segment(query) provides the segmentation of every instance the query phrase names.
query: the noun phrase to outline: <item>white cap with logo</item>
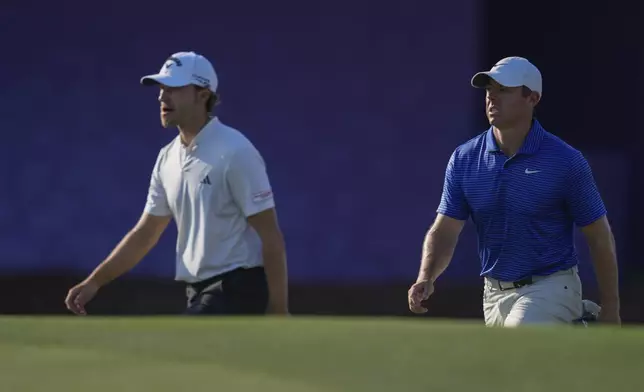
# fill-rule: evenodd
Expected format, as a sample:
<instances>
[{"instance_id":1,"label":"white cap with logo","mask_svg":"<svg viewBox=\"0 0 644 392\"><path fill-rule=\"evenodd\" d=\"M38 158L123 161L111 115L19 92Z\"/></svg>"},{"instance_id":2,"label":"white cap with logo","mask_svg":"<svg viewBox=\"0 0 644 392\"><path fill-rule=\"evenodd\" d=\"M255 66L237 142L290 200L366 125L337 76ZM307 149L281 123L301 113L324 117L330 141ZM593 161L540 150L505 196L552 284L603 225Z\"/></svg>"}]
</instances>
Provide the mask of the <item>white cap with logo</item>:
<instances>
[{"instance_id":1,"label":"white cap with logo","mask_svg":"<svg viewBox=\"0 0 644 392\"><path fill-rule=\"evenodd\" d=\"M178 52L169 57L165 62L158 74L148 75L141 78L141 84L148 85L162 84L171 87L182 87L190 84L208 88L215 94L218 86L218 79L215 71L211 63L205 57L194 52Z\"/></svg>"},{"instance_id":2,"label":"white cap with logo","mask_svg":"<svg viewBox=\"0 0 644 392\"><path fill-rule=\"evenodd\" d=\"M542 77L539 69L526 59L521 57L506 57L495 64L490 71L484 72L480 72L474 75L471 81L472 86L478 88L485 88L488 84L490 77L501 85L507 87L517 87L524 86L542 95Z\"/></svg>"}]
</instances>

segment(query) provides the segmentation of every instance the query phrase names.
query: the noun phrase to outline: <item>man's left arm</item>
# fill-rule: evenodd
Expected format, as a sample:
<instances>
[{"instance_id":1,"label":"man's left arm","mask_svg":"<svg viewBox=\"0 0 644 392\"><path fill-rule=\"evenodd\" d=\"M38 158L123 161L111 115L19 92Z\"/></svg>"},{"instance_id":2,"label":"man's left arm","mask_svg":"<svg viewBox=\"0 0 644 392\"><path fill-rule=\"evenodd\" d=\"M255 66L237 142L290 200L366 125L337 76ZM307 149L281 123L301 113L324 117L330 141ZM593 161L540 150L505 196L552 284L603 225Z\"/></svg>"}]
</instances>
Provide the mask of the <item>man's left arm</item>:
<instances>
[{"instance_id":1,"label":"man's left arm","mask_svg":"<svg viewBox=\"0 0 644 392\"><path fill-rule=\"evenodd\" d=\"M264 263L269 289L269 298L268 313L273 314L288 314L288 280L285 245L282 234L278 224L275 208L274 207L247 218L250 225L255 229L262 241L263 257Z\"/></svg>"},{"instance_id":2,"label":"man's left arm","mask_svg":"<svg viewBox=\"0 0 644 392\"><path fill-rule=\"evenodd\" d=\"M256 232L261 239L263 260L266 273L269 292L269 303L267 311L271 314L288 314L288 279L285 244L283 236L278 222L273 193L264 162L258 151L252 147L245 147L233 153L227 171L226 176L234 201L242 211L249 224Z\"/></svg>"},{"instance_id":3,"label":"man's left arm","mask_svg":"<svg viewBox=\"0 0 644 392\"><path fill-rule=\"evenodd\" d=\"M602 308L600 316L601 321L612 323L621 323L620 316L620 306L618 268L615 243L611 228L606 215L606 209L593 177L592 171L586 159L580 153L572 161L570 176L568 180L568 191L567 204L570 212L576 224L581 230L588 245L600 292L600 299Z\"/></svg>"},{"instance_id":4,"label":"man's left arm","mask_svg":"<svg viewBox=\"0 0 644 392\"><path fill-rule=\"evenodd\" d=\"M588 244L600 292L601 309L600 320L615 323L620 323L620 305L618 281L618 268L614 238L608 221L605 214L598 220L581 228Z\"/></svg>"}]
</instances>

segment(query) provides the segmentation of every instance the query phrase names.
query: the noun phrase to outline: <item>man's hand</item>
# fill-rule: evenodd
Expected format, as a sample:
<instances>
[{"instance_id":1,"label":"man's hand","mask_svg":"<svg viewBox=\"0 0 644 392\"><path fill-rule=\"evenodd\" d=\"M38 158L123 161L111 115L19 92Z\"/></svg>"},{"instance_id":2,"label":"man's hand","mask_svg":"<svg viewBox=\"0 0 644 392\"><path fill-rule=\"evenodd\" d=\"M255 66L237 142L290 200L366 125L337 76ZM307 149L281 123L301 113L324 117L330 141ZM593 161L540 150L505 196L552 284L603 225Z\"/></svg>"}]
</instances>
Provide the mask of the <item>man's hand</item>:
<instances>
[{"instance_id":1,"label":"man's hand","mask_svg":"<svg viewBox=\"0 0 644 392\"><path fill-rule=\"evenodd\" d=\"M66 298L65 302L67 309L78 315L88 315L85 309L85 305L95 297L100 287L99 285L91 280L87 280L77 285L70 289Z\"/></svg>"},{"instance_id":2,"label":"man's hand","mask_svg":"<svg viewBox=\"0 0 644 392\"><path fill-rule=\"evenodd\" d=\"M618 306L611 304L605 304L607 305L602 304L600 313L598 319L600 323L610 324L621 325L621 319L619 310Z\"/></svg>"},{"instance_id":3,"label":"man's hand","mask_svg":"<svg viewBox=\"0 0 644 392\"><path fill-rule=\"evenodd\" d=\"M422 306L422 301L426 301L434 291L434 282L442 273L447 267L450 262L460 234L466 221L455 219L439 213L436 218L432 226L428 231L424 240L419 274L416 282L408 291L408 302L410 310L415 313L424 313L428 310Z\"/></svg>"},{"instance_id":4,"label":"man's hand","mask_svg":"<svg viewBox=\"0 0 644 392\"><path fill-rule=\"evenodd\" d=\"M415 313L419 314L427 312L427 310L422 304L423 301L427 300L434 291L434 283L430 280L421 280L416 283L412 285L408 292L408 302L410 310Z\"/></svg>"},{"instance_id":5,"label":"man's hand","mask_svg":"<svg viewBox=\"0 0 644 392\"><path fill-rule=\"evenodd\" d=\"M172 216L155 216L144 212L136 226L127 234L104 261L82 282L69 290L65 303L68 309L77 314L86 315L84 307L96 294L99 288L133 268L148 252L157 242L170 221Z\"/></svg>"}]
</instances>

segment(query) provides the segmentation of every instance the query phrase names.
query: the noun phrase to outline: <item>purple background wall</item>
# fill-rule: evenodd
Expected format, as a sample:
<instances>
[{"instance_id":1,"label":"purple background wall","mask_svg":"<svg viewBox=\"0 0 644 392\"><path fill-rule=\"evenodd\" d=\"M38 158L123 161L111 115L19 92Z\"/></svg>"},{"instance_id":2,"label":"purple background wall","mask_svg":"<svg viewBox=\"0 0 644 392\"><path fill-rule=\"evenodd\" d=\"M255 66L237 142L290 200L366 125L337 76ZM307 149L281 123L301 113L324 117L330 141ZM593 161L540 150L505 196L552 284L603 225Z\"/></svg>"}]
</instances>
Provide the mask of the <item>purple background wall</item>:
<instances>
[{"instance_id":1,"label":"purple background wall","mask_svg":"<svg viewBox=\"0 0 644 392\"><path fill-rule=\"evenodd\" d=\"M307 280L407 278L416 271L423 232L433 218L442 185L444 167L452 149L471 135L474 93L467 81L477 69L476 10L473 0L432 3L414 0L394 9L362 2L333 1L306 9L298 0L264 6L255 1L251 12L247 2L203 3L184 24L173 20L174 3L154 2L154 7L133 1L90 12L87 5L75 0L66 5L46 3L26 21L31 4L3 6L3 32L8 58L2 62L3 74L12 76L2 88L6 132L0 153L13 169L6 170L1 205L3 231L0 253L3 272L66 269L87 272L103 258L138 217L143 206L149 174L159 148L176 134L176 130L163 130L158 123L157 91L138 86L139 76L156 71L171 52L194 49L210 58L219 74L223 101L219 114L223 121L244 131L264 153L275 189L281 221L287 238L293 279ZM134 272L168 277L173 273L174 226L156 250Z\"/></svg>"},{"instance_id":2,"label":"purple background wall","mask_svg":"<svg viewBox=\"0 0 644 392\"><path fill-rule=\"evenodd\" d=\"M471 0L434 1L408 0L398 3L332 0L317 4L293 0L186 3L184 12L168 0L93 4L75 0L65 3L8 0L0 5L0 33L2 84L0 91L3 136L0 145L0 276L83 276L102 260L137 219L143 207L150 171L158 150L177 134L158 125L157 91L138 85L139 76L156 71L170 53L192 49L209 57L218 71L223 104L217 113L223 121L245 132L263 153L269 169L288 246L291 280L296 284L374 284L397 281L403 288L415 278L423 235L435 216L446 162L455 146L487 128L483 110L484 94L468 85L473 73L508 55L523 55L535 61L544 74L545 94L539 113L545 127L577 145L590 160L610 214L620 250L620 262L630 277L642 271L636 251L638 204L641 172L633 163L638 144L624 139L630 135L643 138L638 115L641 99L628 84L642 77L632 77L643 64L641 52L625 50L637 42L636 26L641 9L626 12L588 9L593 18L580 17L573 7L560 7L556 1L544 1L534 13L525 14L510 0L490 2ZM470 224L441 285L458 287L462 282L478 289L476 242ZM170 228L157 248L132 272L134 276L172 278L175 228ZM583 277L590 287L594 284L584 242L580 241ZM600 82L605 69L623 70Z\"/></svg>"}]
</instances>

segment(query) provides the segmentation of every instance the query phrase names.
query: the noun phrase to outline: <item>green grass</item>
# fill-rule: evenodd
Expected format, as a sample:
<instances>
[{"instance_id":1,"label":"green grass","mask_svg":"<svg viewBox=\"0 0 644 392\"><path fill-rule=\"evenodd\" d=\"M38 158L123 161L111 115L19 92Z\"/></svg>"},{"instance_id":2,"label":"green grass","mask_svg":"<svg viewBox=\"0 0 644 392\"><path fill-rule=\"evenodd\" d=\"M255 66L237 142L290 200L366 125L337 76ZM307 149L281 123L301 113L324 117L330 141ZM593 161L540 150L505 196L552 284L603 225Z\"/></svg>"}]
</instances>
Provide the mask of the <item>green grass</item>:
<instances>
[{"instance_id":1,"label":"green grass","mask_svg":"<svg viewBox=\"0 0 644 392\"><path fill-rule=\"evenodd\" d=\"M127 392L131 391L178 392L185 387L187 391L254 392L373 391L462 391L491 392L514 391L554 392L559 391L639 391L644 370L644 330L629 328L619 330L604 328L552 328L492 329L473 323L422 320L301 318L286 319L158 318L0 317L0 391L14 392L51 391Z\"/></svg>"}]
</instances>

